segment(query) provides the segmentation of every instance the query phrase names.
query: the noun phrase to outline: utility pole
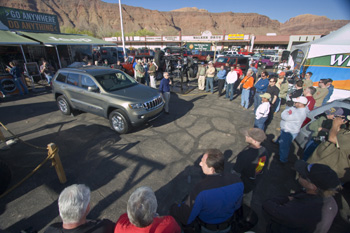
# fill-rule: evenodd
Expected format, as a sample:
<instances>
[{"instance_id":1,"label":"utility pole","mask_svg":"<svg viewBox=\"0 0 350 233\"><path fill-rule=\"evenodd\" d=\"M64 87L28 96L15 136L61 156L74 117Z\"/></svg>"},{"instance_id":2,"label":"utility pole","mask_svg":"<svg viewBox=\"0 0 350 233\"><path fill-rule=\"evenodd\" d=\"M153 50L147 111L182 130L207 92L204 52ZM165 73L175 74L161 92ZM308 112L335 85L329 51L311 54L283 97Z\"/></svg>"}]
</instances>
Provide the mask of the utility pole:
<instances>
[{"instance_id":1,"label":"utility pole","mask_svg":"<svg viewBox=\"0 0 350 233\"><path fill-rule=\"evenodd\" d=\"M121 4L121 0L119 0L119 4L120 16L121 27L122 37L122 42L124 55L124 59L126 59L127 56L125 48L124 32L123 25L122 11Z\"/></svg>"}]
</instances>

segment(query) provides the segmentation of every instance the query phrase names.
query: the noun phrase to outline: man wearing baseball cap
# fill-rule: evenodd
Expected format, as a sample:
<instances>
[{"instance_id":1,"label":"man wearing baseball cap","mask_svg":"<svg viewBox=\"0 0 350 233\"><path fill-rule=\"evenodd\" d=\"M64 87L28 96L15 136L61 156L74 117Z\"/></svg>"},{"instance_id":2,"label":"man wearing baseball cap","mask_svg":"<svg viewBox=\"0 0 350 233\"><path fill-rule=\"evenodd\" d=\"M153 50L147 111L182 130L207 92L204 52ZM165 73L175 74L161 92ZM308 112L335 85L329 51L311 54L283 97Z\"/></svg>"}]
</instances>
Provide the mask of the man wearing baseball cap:
<instances>
[{"instance_id":1,"label":"man wearing baseball cap","mask_svg":"<svg viewBox=\"0 0 350 233\"><path fill-rule=\"evenodd\" d=\"M329 166L321 164L310 164L300 160L294 164L295 169L299 174L298 182L303 187L304 191L300 192L284 197L275 197L264 202L263 205L263 209L269 218L266 232L275 233L273 232L284 233L282 232L295 233L299 232L308 233L327 233L330 228L335 217L338 211L338 207L333 197L341 187L341 185L337 175Z\"/></svg>"},{"instance_id":2,"label":"man wearing baseball cap","mask_svg":"<svg viewBox=\"0 0 350 233\"><path fill-rule=\"evenodd\" d=\"M242 130L243 135L245 136L245 142L249 143L246 148L237 155L237 159L232 171L240 176L243 182L244 186L244 192L243 201L246 205L250 206L251 201L253 193L255 188L262 178L263 175L269 162L269 154L265 147L264 148L261 144L266 138L264 131L258 128L251 128Z\"/></svg>"},{"instance_id":3,"label":"man wearing baseball cap","mask_svg":"<svg viewBox=\"0 0 350 233\"><path fill-rule=\"evenodd\" d=\"M256 116L255 118L254 127L259 128L263 130L265 130L265 123L268 118L268 117L270 110L270 104L269 100L271 99L271 95L269 93L265 93L261 95L260 94L261 102L261 103L256 110L255 114Z\"/></svg>"},{"instance_id":4,"label":"man wearing baseball cap","mask_svg":"<svg viewBox=\"0 0 350 233\"><path fill-rule=\"evenodd\" d=\"M300 128L307 115L308 109L306 106L308 102L307 98L303 96L299 96L301 97L291 99L295 102L293 107L286 109L282 112L281 117L282 118L280 123L281 133L279 137L276 142L280 143L279 144L279 154L280 158L279 159L282 164L288 163L288 157L291 144L300 131Z\"/></svg>"}]
</instances>

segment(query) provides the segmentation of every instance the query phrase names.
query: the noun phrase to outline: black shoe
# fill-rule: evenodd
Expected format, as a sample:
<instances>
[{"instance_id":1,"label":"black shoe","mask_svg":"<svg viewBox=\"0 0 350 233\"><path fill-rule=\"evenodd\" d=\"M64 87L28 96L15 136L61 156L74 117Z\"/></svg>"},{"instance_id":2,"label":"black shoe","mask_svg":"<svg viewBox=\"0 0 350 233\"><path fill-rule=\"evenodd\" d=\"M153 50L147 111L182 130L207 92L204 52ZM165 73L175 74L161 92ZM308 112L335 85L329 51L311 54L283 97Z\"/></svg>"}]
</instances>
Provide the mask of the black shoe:
<instances>
[{"instance_id":1,"label":"black shoe","mask_svg":"<svg viewBox=\"0 0 350 233\"><path fill-rule=\"evenodd\" d=\"M169 112L165 112L167 111L163 112L168 115L169 115Z\"/></svg>"}]
</instances>

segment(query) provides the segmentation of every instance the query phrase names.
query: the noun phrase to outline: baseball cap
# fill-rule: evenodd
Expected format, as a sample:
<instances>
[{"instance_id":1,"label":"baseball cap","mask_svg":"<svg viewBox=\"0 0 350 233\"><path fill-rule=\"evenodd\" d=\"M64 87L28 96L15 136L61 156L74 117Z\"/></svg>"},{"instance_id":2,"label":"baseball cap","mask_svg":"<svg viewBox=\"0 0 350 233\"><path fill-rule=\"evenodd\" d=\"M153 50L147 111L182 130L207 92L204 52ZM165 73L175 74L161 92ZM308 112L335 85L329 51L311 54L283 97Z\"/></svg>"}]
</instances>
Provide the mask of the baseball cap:
<instances>
[{"instance_id":1,"label":"baseball cap","mask_svg":"<svg viewBox=\"0 0 350 233\"><path fill-rule=\"evenodd\" d=\"M265 98L270 99L271 97L271 95L269 93L265 93L259 96L262 98Z\"/></svg>"},{"instance_id":2,"label":"baseball cap","mask_svg":"<svg viewBox=\"0 0 350 233\"><path fill-rule=\"evenodd\" d=\"M325 111L325 114L328 115L332 115L339 116L344 114L344 112L342 108L338 107L334 107L330 108L331 109Z\"/></svg>"},{"instance_id":3,"label":"baseball cap","mask_svg":"<svg viewBox=\"0 0 350 233\"><path fill-rule=\"evenodd\" d=\"M248 136L259 142L263 142L266 138L266 135L263 130L262 130L258 128L252 128L248 129L244 129L241 131L243 135Z\"/></svg>"},{"instance_id":4,"label":"baseball cap","mask_svg":"<svg viewBox=\"0 0 350 233\"><path fill-rule=\"evenodd\" d=\"M296 161L294 166L296 171L305 179L309 179L308 180L319 188L323 190L333 190L337 189L338 186L341 185L340 181L335 171L334 171L328 166L327 165L314 163L315 164L310 164L302 160L297 160L299 161Z\"/></svg>"},{"instance_id":5,"label":"baseball cap","mask_svg":"<svg viewBox=\"0 0 350 233\"><path fill-rule=\"evenodd\" d=\"M308 103L308 99L306 97L302 96L296 98L292 98L292 100L295 104L296 103L298 102L306 105Z\"/></svg>"},{"instance_id":6,"label":"baseball cap","mask_svg":"<svg viewBox=\"0 0 350 233\"><path fill-rule=\"evenodd\" d=\"M285 76L285 72L281 72L280 71L279 76L283 76L281 75Z\"/></svg>"}]
</instances>

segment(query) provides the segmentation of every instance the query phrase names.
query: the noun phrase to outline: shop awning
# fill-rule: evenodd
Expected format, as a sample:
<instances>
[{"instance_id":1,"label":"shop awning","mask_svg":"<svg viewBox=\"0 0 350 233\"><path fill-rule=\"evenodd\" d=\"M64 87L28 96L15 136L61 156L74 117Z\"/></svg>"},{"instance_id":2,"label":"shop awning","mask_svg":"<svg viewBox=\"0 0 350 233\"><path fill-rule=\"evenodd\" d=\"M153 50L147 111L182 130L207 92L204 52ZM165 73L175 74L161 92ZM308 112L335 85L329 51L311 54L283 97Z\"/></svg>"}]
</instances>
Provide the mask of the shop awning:
<instances>
[{"instance_id":1,"label":"shop awning","mask_svg":"<svg viewBox=\"0 0 350 233\"><path fill-rule=\"evenodd\" d=\"M13 32L0 30L0 45L14 45L35 44L39 44L38 42L34 41L18 35L14 33Z\"/></svg>"},{"instance_id":2,"label":"shop awning","mask_svg":"<svg viewBox=\"0 0 350 233\"><path fill-rule=\"evenodd\" d=\"M85 35L69 34L61 34L41 33L19 32L18 31L19 34L40 42L46 45L113 45L115 46L116 44L99 39L89 36Z\"/></svg>"}]
</instances>

